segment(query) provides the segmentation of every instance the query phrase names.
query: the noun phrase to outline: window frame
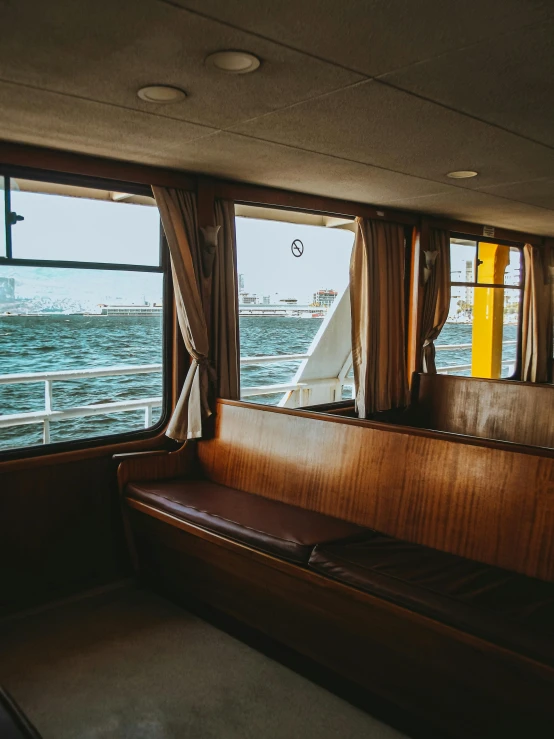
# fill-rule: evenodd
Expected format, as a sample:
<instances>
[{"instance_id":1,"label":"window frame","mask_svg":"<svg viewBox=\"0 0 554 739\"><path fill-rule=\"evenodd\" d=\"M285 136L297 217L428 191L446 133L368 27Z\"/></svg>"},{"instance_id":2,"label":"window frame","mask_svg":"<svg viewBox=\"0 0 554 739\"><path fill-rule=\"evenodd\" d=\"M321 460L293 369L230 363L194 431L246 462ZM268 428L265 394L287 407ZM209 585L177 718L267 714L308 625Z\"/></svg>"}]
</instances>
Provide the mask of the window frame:
<instances>
[{"instance_id":1,"label":"window frame","mask_svg":"<svg viewBox=\"0 0 554 739\"><path fill-rule=\"evenodd\" d=\"M156 437L167 425L171 411L173 340L173 289L168 246L160 219L159 256L158 265L146 265L60 260L42 260L12 257L10 179L18 178L56 184L102 190L108 190L152 197L151 186L104 178L53 172L38 169L0 164L0 176L5 178L4 202L6 239L6 256L0 255L0 266L59 268L86 270L106 270L124 272L146 272L162 274L162 292L164 309L162 315L162 410L159 421L149 428L109 435L54 442L26 447L17 447L0 451L0 463L11 460L45 456L112 445Z\"/></svg>"},{"instance_id":2,"label":"window frame","mask_svg":"<svg viewBox=\"0 0 554 739\"><path fill-rule=\"evenodd\" d=\"M474 242L476 246L476 257L475 280L471 282L450 280L450 287L456 286L474 288L479 288L519 290L521 297L519 304L517 332L516 357L514 371L511 376L498 378L494 381L521 381L521 349L523 314L523 299L525 287L525 262L523 256L524 243L520 242L514 242L509 240L451 231L449 235L449 249L452 245L452 239L462 239ZM519 249L521 258L520 283L515 285L479 283L479 243L499 244L498 245ZM476 379L480 380L488 378L470 377L464 379Z\"/></svg>"}]
</instances>

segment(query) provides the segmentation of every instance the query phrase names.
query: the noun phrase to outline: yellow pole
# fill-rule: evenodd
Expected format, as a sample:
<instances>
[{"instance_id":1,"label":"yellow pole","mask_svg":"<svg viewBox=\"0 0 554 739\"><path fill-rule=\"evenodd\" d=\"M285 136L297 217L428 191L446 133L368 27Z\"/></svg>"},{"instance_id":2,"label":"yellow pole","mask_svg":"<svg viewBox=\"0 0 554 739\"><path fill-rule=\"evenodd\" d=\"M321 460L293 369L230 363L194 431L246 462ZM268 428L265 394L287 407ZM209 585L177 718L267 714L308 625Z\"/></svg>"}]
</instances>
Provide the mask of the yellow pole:
<instances>
[{"instance_id":1,"label":"yellow pole","mask_svg":"<svg viewBox=\"0 0 554 739\"><path fill-rule=\"evenodd\" d=\"M473 327L472 336L472 376L496 379L500 378L501 370L504 304L504 290L497 288L475 288L474 293ZM479 243L479 283L503 284L505 271L509 261L509 247L495 244Z\"/></svg>"}]
</instances>

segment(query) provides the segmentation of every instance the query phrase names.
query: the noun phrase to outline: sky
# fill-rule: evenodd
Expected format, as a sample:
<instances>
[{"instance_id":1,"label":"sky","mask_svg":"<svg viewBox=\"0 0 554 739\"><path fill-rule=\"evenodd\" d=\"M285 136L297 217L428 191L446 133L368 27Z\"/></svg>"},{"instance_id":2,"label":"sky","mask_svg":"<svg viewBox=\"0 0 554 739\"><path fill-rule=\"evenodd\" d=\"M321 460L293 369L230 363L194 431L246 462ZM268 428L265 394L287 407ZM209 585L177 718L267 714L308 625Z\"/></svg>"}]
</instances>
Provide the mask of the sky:
<instances>
[{"instance_id":1,"label":"sky","mask_svg":"<svg viewBox=\"0 0 554 739\"><path fill-rule=\"evenodd\" d=\"M25 217L12 228L13 257L154 265L159 261L159 215L156 207L119 202L104 201L14 190L12 194L12 209ZM350 256L354 239L352 231L321 227L236 217L238 273L244 275L244 291L272 298L295 298L301 303L311 303L314 291L321 289L341 290L347 285ZM155 274L14 267L0 267L0 277L16 277L16 295L21 299L43 298L71 303L71 307L89 309L100 303L131 303L156 302L162 298L161 277ZM475 260L475 246L456 244L452 249L451 268L453 281L466 281L466 262ZM512 249L506 283L516 284L519 278L520 252ZM303 242L304 252L300 258L293 257L290 246L296 238ZM456 310L456 301L465 294L465 288L453 288L452 309Z\"/></svg>"},{"instance_id":2,"label":"sky","mask_svg":"<svg viewBox=\"0 0 554 739\"><path fill-rule=\"evenodd\" d=\"M121 202L113 202L12 190L12 210L25 217L12 228L12 253L14 258L50 259L112 263L136 263L150 266L159 264L159 216L157 208ZM1 266L0 277L14 277L16 281L15 293L18 299L35 301L36 305L30 306L34 311L53 304L68 310L93 310L101 303L122 303L139 304L162 301L162 275L155 273L140 273L74 269Z\"/></svg>"},{"instance_id":3,"label":"sky","mask_svg":"<svg viewBox=\"0 0 554 739\"><path fill-rule=\"evenodd\" d=\"M24 220L12 228L12 253L14 258L50 259L112 263L134 263L152 266L159 264L159 217L158 208L121 202L114 202L19 191L11 191L11 209L24 216Z\"/></svg>"},{"instance_id":4,"label":"sky","mask_svg":"<svg viewBox=\"0 0 554 739\"><path fill-rule=\"evenodd\" d=\"M12 228L12 252L14 258L48 259L156 265L159 258L159 215L156 207L12 190L12 209L25 217ZM301 302L311 302L315 290L327 288L339 291L346 287L353 236L351 231L238 217L236 222L238 259L238 271L244 275L246 291L265 295L296 298ZM161 279L157 274L3 266L0 270L0 277L15 277L18 299L33 299L60 302L72 309L92 309L100 303L138 303L160 301L162 296ZM304 255L296 259L291 252L291 242L300 238L304 245Z\"/></svg>"},{"instance_id":5,"label":"sky","mask_svg":"<svg viewBox=\"0 0 554 739\"><path fill-rule=\"evenodd\" d=\"M304 225L237 217L236 222L238 262L238 273L244 275L244 287L246 292L273 296L277 292L280 298L296 298L302 303L311 302L315 291L326 288L340 291L348 284L349 263L355 234L349 231L325 227ZM298 258L292 255L291 244L296 239L300 239L304 246L304 254Z\"/></svg>"}]
</instances>

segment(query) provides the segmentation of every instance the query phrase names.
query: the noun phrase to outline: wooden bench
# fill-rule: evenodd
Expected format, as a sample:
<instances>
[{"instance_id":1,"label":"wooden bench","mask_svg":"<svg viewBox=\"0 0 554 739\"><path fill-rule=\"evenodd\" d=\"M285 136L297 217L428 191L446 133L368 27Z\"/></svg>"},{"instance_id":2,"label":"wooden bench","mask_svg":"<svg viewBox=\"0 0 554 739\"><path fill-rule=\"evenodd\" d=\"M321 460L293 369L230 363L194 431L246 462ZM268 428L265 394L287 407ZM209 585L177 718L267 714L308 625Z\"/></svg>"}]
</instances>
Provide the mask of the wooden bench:
<instances>
[{"instance_id":1,"label":"wooden bench","mask_svg":"<svg viewBox=\"0 0 554 739\"><path fill-rule=\"evenodd\" d=\"M344 574L362 566L371 571L375 546L400 548L412 558L447 557L439 567L469 567L474 576L495 577L501 567L526 599L527 585L547 601L554 579L554 453L492 442L484 443L413 429L219 400L214 438L185 446L180 452L127 457L118 467L127 525L142 573L175 595L192 595L237 618L427 721L444 735L467 737L550 736L554 717L554 659L550 646L541 651L541 641L514 644L504 633L498 619L499 638L493 638L494 616L480 631L464 626L462 605L446 616L388 592L372 569L370 589ZM200 480L337 518L368 530L366 542L317 545L308 562L294 562L223 532L141 496L128 487L128 482L178 480L186 487ZM349 559L347 570L337 572L337 551L341 566Z\"/></svg>"}]
</instances>

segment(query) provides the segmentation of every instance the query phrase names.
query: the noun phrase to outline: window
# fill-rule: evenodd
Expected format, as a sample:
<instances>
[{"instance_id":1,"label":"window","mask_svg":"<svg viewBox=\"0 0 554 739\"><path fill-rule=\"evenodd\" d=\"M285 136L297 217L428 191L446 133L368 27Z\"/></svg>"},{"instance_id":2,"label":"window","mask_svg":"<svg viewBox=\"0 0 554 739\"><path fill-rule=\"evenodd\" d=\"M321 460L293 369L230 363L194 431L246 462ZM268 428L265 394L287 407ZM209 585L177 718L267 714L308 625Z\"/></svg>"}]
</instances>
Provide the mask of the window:
<instances>
[{"instance_id":1,"label":"window","mask_svg":"<svg viewBox=\"0 0 554 739\"><path fill-rule=\"evenodd\" d=\"M247 401L271 405L299 407L335 402L352 397L351 360L350 304L348 287L350 257L354 240L352 220L239 205L236 209L237 250L238 255L241 376L241 398Z\"/></svg>"},{"instance_id":2,"label":"window","mask_svg":"<svg viewBox=\"0 0 554 739\"><path fill-rule=\"evenodd\" d=\"M90 440L152 429L163 419L163 312L164 280L158 211L148 189L132 188L130 192L87 186L14 177L1 177L4 225L0 247L0 452L62 442Z\"/></svg>"},{"instance_id":3,"label":"window","mask_svg":"<svg viewBox=\"0 0 554 739\"><path fill-rule=\"evenodd\" d=\"M519 247L457 237L450 240L451 260L451 302L449 316L436 343L436 365L439 373L497 379L517 378L517 361L520 330L520 313L523 278L522 251Z\"/></svg>"}]
</instances>

